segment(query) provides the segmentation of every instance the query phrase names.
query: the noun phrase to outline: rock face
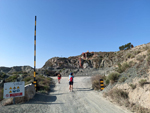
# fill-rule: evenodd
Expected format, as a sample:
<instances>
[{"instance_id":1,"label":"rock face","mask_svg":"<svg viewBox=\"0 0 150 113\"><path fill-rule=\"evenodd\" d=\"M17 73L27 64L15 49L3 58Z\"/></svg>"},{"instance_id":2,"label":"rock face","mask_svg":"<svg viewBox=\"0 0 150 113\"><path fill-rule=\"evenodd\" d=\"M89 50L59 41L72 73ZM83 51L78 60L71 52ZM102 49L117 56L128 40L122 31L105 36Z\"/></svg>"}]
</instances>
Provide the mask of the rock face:
<instances>
[{"instance_id":1,"label":"rock face","mask_svg":"<svg viewBox=\"0 0 150 113\"><path fill-rule=\"evenodd\" d=\"M56 69L61 69L65 68L72 69L80 68L80 60L81 58L81 62L82 68L84 65L85 69L87 67L93 68L108 67L113 66L111 65L115 64L116 61L119 62L117 61L121 61L120 57L116 57L115 59L116 54L115 56L115 52L95 52L93 56L87 57L86 58L82 56L78 56L66 58L63 58L55 57L48 60L43 67L45 69L55 68ZM118 59L120 60L116 60L117 59Z\"/></svg>"},{"instance_id":2,"label":"rock face","mask_svg":"<svg viewBox=\"0 0 150 113\"><path fill-rule=\"evenodd\" d=\"M49 59L45 64L43 67L45 69L55 68L56 69L71 68L71 69L79 67L78 62L78 57L67 58L63 58L56 57Z\"/></svg>"}]
</instances>

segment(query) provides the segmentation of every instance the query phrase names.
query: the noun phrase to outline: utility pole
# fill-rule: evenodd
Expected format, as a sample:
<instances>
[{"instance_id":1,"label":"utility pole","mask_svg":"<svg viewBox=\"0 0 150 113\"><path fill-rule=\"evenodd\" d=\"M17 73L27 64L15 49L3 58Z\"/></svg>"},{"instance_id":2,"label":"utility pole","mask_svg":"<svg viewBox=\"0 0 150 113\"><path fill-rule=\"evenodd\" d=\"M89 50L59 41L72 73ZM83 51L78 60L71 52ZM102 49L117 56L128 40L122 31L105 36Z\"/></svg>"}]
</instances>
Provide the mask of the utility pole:
<instances>
[{"instance_id":1,"label":"utility pole","mask_svg":"<svg viewBox=\"0 0 150 113\"><path fill-rule=\"evenodd\" d=\"M36 73L36 15L35 18L35 24L34 37L34 79L33 83L35 87L36 92L37 90L37 86Z\"/></svg>"}]
</instances>

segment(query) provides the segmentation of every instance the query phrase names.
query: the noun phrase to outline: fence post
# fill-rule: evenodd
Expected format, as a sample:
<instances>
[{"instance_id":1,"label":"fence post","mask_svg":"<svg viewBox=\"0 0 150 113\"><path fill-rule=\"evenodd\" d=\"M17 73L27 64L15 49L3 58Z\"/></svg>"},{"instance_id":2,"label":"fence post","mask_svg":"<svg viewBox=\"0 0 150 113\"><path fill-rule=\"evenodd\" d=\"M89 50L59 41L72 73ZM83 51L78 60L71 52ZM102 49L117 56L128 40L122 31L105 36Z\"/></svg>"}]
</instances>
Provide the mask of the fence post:
<instances>
[{"instance_id":1,"label":"fence post","mask_svg":"<svg viewBox=\"0 0 150 113\"><path fill-rule=\"evenodd\" d=\"M101 79L99 80L100 84L100 90L102 91L104 89L104 85L103 81L104 83L103 79Z\"/></svg>"}]
</instances>

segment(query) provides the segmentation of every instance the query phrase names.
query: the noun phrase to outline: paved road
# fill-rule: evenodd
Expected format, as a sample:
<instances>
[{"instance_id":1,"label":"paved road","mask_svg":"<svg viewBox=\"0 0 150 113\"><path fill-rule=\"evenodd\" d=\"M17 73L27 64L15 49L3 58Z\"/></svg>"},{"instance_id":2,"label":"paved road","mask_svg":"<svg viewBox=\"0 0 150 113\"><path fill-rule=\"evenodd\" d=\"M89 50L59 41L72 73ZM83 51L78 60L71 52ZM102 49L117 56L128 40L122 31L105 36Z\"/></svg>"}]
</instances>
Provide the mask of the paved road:
<instances>
[{"instance_id":1,"label":"paved road","mask_svg":"<svg viewBox=\"0 0 150 113\"><path fill-rule=\"evenodd\" d=\"M36 94L34 98L28 102L23 104L13 105L6 106L4 107L0 107L0 113L132 113L122 108L119 106L117 106L110 102L104 99L99 92L94 91L90 89L91 86L90 77L75 77L74 80L74 90L73 92L69 92L68 83L68 77L63 77L60 84L56 83L56 85L53 91L51 91L49 95L40 94ZM57 78L54 77L54 80L57 81Z\"/></svg>"}]
</instances>

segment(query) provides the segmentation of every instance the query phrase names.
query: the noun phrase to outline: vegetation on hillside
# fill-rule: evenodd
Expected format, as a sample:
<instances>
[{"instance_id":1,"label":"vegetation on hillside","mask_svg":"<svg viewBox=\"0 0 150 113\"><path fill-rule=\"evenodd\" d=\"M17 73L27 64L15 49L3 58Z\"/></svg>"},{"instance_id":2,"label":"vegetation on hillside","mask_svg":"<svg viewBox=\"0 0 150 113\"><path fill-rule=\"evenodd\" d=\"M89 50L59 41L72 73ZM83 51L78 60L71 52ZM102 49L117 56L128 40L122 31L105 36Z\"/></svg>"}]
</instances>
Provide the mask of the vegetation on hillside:
<instances>
[{"instance_id":1,"label":"vegetation on hillside","mask_svg":"<svg viewBox=\"0 0 150 113\"><path fill-rule=\"evenodd\" d=\"M119 47L119 50L126 50L132 48L133 45L130 43L123 45Z\"/></svg>"}]
</instances>

